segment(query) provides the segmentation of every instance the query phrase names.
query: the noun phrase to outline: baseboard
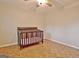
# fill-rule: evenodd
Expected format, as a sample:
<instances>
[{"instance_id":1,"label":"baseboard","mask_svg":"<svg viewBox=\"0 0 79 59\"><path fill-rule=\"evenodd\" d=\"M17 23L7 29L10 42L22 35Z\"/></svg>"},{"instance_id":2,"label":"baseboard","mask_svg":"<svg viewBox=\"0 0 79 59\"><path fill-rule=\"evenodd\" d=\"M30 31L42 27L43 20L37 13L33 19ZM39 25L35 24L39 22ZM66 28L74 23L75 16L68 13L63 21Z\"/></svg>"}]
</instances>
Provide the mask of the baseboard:
<instances>
[{"instance_id":1,"label":"baseboard","mask_svg":"<svg viewBox=\"0 0 79 59\"><path fill-rule=\"evenodd\" d=\"M16 45L18 43L11 43L9 44L1 45L0 48L3 47L11 46L12 45Z\"/></svg>"},{"instance_id":2,"label":"baseboard","mask_svg":"<svg viewBox=\"0 0 79 59\"><path fill-rule=\"evenodd\" d=\"M73 46L69 44L65 43L55 40L50 39L52 40L51 41L59 43L65 45L69 47L74 48L79 50L79 47Z\"/></svg>"},{"instance_id":3,"label":"baseboard","mask_svg":"<svg viewBox=\"0 0 79 59\"><path fill-rule=\"evenodd\" d=\"M51 41L59 43L70 47L77 49L79 49L79 47L73 46L66 43L61 42L56 40L52 40L51 38ZM12 45L16 45L18 43L11 43L9 44L1 45L0 48L3 47L11 46Z\"/></svg>"}]
</instances>

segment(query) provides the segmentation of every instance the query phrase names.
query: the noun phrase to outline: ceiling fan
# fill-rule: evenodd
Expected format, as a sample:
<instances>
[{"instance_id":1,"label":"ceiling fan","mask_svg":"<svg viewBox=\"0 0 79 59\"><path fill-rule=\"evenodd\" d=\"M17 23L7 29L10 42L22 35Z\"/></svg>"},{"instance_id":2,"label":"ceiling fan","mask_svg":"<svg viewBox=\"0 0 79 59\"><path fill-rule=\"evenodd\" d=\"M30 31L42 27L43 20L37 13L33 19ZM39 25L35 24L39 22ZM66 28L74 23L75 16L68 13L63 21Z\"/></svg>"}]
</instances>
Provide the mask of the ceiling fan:
<instances>
[{"instance_id":1,"label":"ceiling fan","mask_svg":"<svg viewBox=\"0 0 79 59\"><path fill-rule=\"evenodd\" d=\"M60 9L64 7L64 5L59 1L61 0L23 0L26 1L34 1L36 3L36 7L41 7L39 6L44 7L50 7L54 6Z\"/></svg>"},{"instance_id":2,"label":"ceiling fan","mask_svg":"<svg viewBox=\"0 0 79 59\"><path fill-rule=\"evenodd\" d=\"M49 6L50 8L52 5L49 0L23 0L26 1L32 1L36 2L36 6L39 7L40 6L45 7Z\"/></svg>"}]
</instances>

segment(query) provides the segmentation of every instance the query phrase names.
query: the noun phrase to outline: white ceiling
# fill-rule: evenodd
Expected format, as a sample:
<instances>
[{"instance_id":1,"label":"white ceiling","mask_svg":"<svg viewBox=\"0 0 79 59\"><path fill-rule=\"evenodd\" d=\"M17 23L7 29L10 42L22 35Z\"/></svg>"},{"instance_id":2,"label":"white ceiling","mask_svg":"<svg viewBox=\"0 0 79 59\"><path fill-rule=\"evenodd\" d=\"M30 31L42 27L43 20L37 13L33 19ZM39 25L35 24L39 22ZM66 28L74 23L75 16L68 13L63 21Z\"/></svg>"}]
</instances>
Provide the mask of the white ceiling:
<instances>
[{"instance_id":1,"label":"white ceiling","mask_svg":"<svg viewBox=\"0 0 79 59\"><path fill-rule=\"evenodd\" d=\"M17 7L28 8L32 8L36 7L36 2L35 2L32 0L27 1L21 0L0 0L0 6L1 4L4 5L2 4L8 5L12 5L16 7L17 5ZM76 3L79 4L79 0L49 0L52 4L53 5L57 7L58 6L64 6L64 7L76 4Z\"/></svg>"},{"instance_id":2,"label":"white ceiling","mask_svg":"<svg viewBox=\"0 0 79 59\"><path fill-rule=\"evenodd\" d=\"M79 0L48 0L51 1L52 5L61 6L67 7L71 5L76 4L76 3L79 4Z\"/></svg>"},{"instance_id":3,"label":"white ceiling","mask_svg":"<svg viewBox=\"0 0 79 59\"><path fill-rule=\"evenodd\" d=\"M58 1L59 1L63 4L65 5L77 2L78 1L79 1L79 0L57 0Z\"/></svg>"}]
</instances>

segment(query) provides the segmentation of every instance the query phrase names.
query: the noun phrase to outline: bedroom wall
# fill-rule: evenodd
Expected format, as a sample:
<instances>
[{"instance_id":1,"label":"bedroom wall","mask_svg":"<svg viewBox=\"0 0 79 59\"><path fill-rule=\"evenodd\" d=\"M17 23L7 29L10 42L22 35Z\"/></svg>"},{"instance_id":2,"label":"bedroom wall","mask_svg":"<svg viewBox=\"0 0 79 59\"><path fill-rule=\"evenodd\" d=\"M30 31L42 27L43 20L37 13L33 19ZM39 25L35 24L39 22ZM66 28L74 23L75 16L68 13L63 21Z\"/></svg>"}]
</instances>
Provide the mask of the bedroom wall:
<instances>
[{"instance_id":1,"label":"bedroom wall","mask_svg":"<svg viewBox=\"0 0 79 59\"><path fill-rule=\"evenodd\" d=\"M63 43L65 44L79 49L79 5L77 5L77 6L65 8L60 10L60 9L55 8L51 9L48 11L47 20L47 25L46 29L47 33L47 38L50 40L58 42Z\"/></svg>"},{"instance_id":2,"label":"bedroom wall","mask_svg":"<svg viewBox=\"0 0 79 59\"><path fill-rule=\"evenodd\" d=\"M44 30L44 25L43 27L44 24L42 20L44 19L43 16L42 12L39 10L37 11L33 10L26 8L28 9L18 8L20 6L16 5L18 6L14 6L6 4L0 4L0 46L3 46L9 44L13 44L17 43L17 27L19 27L24 26L22 27L26 26L24 27L31 27L29 26L34 27L32 26L37 27Z\"/></svg>"}]
</instances>

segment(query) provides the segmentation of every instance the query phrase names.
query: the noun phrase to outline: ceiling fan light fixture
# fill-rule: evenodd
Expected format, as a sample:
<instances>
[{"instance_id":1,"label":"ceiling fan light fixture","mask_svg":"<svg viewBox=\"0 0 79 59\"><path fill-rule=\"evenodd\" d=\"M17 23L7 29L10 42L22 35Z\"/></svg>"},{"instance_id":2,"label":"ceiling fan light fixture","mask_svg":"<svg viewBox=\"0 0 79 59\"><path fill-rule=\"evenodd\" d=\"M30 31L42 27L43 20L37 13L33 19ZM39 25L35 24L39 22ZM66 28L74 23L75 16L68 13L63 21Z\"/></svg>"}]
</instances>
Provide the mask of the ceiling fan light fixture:
<instances>
[{"instance_id":1,"label":"ceiling fan light fixture","mask_svg":"<svg viewBox=\"0 0 79 59\"><path fill-rule=\"evenodd\" d=\"M43 4L47 3L47 0L37 0L38 4L42 3Z\"/></svg>"},{"instance_id":2,"label":"ceiling fan light fixture","mask_svg":"<svg viewBox=\"0 0 79 59\"><path fill-rule=\"evenodd\" d=\"M48 0L37 0L38 5L44 7L50 6L52 5L48 3Z\"/></svg>"}]
</instances>

